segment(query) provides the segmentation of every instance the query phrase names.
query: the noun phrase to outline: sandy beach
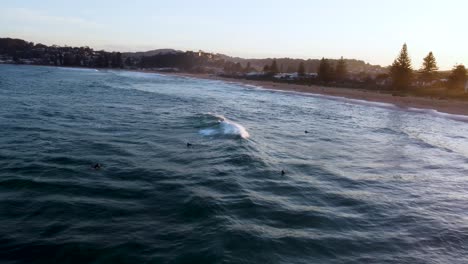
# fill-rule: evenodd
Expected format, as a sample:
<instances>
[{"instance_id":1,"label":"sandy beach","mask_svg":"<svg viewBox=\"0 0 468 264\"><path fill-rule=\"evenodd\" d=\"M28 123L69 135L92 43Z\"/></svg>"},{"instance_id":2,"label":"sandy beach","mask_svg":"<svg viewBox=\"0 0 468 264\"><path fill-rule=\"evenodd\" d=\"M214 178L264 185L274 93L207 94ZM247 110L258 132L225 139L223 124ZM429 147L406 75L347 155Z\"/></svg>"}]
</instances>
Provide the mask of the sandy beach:
<instances>
[{"instance_id":1,"label":"sandy beach","mask_svg":"<svg viewBox=\"0 0 468 264\"><path fill-rule=\"evenodd\" d=\"M468 102L454 100L440 99L434 99L421 97L407 96L394 96L388 93L361 89L328 87L323 86L309 85L311 86L294 84L280 83L269 81L261 81L240 79L226 78L209 74L174 73L168 73L154 72L160 74L171 75L213 80L219 80L223 81L256 86L268 89L306 93L346 98L351 99L392 104L398 107L405 109L415 108L420 109L431 109L439 112L457 115L463 115L468 116ZM153 72L151 71L143 71L146 72Z\"/></svg>"}]
</instances>

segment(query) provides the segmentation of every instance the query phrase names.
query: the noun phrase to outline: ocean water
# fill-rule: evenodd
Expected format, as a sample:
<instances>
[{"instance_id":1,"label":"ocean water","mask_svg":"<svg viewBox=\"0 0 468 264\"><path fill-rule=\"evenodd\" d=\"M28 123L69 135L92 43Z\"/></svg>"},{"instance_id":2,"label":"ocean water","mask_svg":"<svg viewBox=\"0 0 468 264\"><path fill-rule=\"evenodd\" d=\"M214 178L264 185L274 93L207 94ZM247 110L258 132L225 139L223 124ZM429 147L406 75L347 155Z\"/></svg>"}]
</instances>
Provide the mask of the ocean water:
<instances>
[{"instance_id":1,"label":"ocean water","mask_svg":"<svg viewBox=\"0 0 468 264\"><path fill-rule=\"evenodd\" d=\"M463 117L438 114L433 111L399 109L390 105L274 91L218 81L132 72L44 67L0 65L0 263L468 263L468 126ZM96 170L91 167L100 162L103 168Z\"/></svg>"}]
</instances>

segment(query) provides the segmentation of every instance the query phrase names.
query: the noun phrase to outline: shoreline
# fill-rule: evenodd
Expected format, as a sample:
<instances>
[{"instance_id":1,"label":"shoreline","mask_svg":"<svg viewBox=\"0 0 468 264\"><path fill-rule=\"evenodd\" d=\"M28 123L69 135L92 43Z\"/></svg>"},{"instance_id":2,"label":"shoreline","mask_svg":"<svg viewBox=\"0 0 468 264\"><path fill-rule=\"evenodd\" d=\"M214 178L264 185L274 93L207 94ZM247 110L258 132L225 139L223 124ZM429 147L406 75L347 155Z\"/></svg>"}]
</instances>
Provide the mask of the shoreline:
<instances>
[{"instance_id":1,"label":"shoreline","mask_svg":"<svg viewBox=\"0 0 468 264\"><path fill-rule=\"evenodd\" d=\"M209 74L186 73L178 72L164 72L149 70L110 69L105 70L111 70L161 74L162 75L185 77L210 80L215 80L244 85L249 85L264 89L288 92L292 92L329 97L329 99L338 99L342 98L354 100L359 100L364 102L389 104L401 109L415 112L436 111L440 114L459 115L464 117L459 120L468 121L468 102L448 99L433 99L425 97L405 96L407 97L397 96L387 93L382 93L377 90L376 91L352 88L342 88L313 85L309 86L305 85L282 83L270 81L264 81L240 79L222 77ZM65 68L91 69L98 70L104 70L98 68L76 67L62 67ZM58 66L48 65L44 67L60 67ZM30 65L33 66L44 66L42 65Z\"/></svg>"},{"instance_id":2,"label":"shoreline","mask_svg":"<svg viewBox=\"0 0 468 264\"><path fill-rule=\"evenodd\" d=\"M354 100L359 100L372 103L381 103L393 105L401 109L415 112L432 111L434 110L442 114L459 115L466 116L468 121L468 102L446 99L434 99L423 97L408 96L404 97L400 96L394 96L388 93L382 93L378 91L350 88L345 88L329 87L314 85L309 86L296 84L280 83L269 81L261 81L241 79L228 78L206 74L178 73L171 73L152 71L144 71L138 70L139 72L154 73L172 76L187 77L199 79L216 80L244 85L250 85L270 90L293 92L330 97L331 100L334 96L337 99L342 98Z\"/></svg>"}]
</instances>

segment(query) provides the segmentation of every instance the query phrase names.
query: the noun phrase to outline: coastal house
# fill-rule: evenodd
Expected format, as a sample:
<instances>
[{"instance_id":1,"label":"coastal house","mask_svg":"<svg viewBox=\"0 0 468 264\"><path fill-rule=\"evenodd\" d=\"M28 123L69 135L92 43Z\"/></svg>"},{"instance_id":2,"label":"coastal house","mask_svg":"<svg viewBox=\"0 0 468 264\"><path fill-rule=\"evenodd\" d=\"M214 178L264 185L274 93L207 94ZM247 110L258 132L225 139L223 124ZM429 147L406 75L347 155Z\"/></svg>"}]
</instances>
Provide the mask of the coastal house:
<instances>
[{"instance_id":1,"label":"coastal house","mask_svg":"<svg viewBox=\"0 0 468 264\"><path fill-rule=\"evenodd\" d=\"M378 86L382 86L382 87L391 85L392 81L393 80L389 77L385 77L387 78L380 78L376 79L376 85Z\"/></svg>"},{"instance_id":2,"label":"coastal house","mask_svg":"<svg viewBox=\"0 0 468 264\"><path fill-rule=\"evenodd\" d=\"M318 78L318 73L307 73L304 75L308 78L314 79Z\"/></svg>"},{"instance_id":3,"label":"coastal house","mask_svg":"<svg viewBox=\"0 0 468 264\"><path fill-rule=\"evenodd\" d=\"M423 87L421 88L427 87L431 87L435 85L438 81L437 80L427 81L417 80L419 81L416 81L412 82L412 85L416 87Z\"/></svg>"},{"instance_id":4,"label":"coastal house","mask_svg":"<svg viewBox=\"0 0 468 264\"><path fill-rule=\"evenodd\" d=\"M290 80L295 80L299 78L299 77L298 73L279 73L275 75L274 76L275 79Z\"/></svg>"},{"instance_id":5,"label":"coastal house","mask_svg":"<svg viewBox=\"0 0 468 264\"><path fill-rule=\"evenodd\" d=\"M257 72L251 71L253 72L246 73L245 76L248 77L262 77L266 75L266 73L264 72Z\"/></svg>"},{"instance_id":6,"label":"coastal house","mask_svg":"<svg viewBox=\"0 0 468 264\"><path fill-rule=\"evenodd\" d=\"M301 76L299 73L295 72L293 73L279 73L274 76L274 78L282 80L290 80L309 79L315 79L319 76L318 75L317 73L307 73Z\"/></svg>"}]
</instances>

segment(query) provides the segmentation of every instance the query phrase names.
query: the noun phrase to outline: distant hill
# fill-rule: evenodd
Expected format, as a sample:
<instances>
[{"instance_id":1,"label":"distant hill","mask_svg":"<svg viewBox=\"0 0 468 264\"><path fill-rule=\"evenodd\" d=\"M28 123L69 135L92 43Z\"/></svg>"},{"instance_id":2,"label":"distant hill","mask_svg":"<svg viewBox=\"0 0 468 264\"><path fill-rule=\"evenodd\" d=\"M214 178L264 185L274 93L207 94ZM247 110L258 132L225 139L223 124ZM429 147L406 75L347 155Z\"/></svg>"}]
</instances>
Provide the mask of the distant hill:
<instances>
[{"instance_id":1,"label":"distant hill","mask_svg":"<svg viewBox=\"0 0 468 264\"><path fill-rule=\"evenodd\" d=\"M34 46L34 43L28 42L24 40L20 39L6 38L0 38L0 54L8 54L13 53L17 51L22 51L30 49Z\"/></svg>"},{"instance_id":2,"label":"distant hill","mask_svg":"<svg viewBox=\"0 0 468 264\"><path fill-rule=\"evenodd\" d=\"M311 59L281 58L275 58L280 71L283 72L296 72L300 62L304 63L307 72L317 72L320 63L320 59ZM271 65L273 58L255 59L247 58L233 57L223 54L217 54L202 52L204 56L212 54L212 58L220 59L228 62L239 63L244 67L249 63L252 68L258 70L262 70L265 65ZM379 65L372 65L362 60L350 59L345 59L349 71L356 74L359 73L364 72L376 74L388 71ZM143 52L130 52L122 54L124 58L128 57L136 59L143 57L149 57L181 54L185 52L179 50L169 49L159 49ZM329 59L331 65L334 67L338 60L336 59Z\"/></svg>"},{"instance_id":3,"label":"distant hill","mask_svg":"<svg viewBox=\"0 0 468 264\"><path fill-rule=\"evenodd\" d=\"M122 53L123 57L140 57L144 56L145 57L150 56L161 55L172 54L183 53L183 51L172 49L155 49L157 50L153 50L141 52L126 52Z\"/></svg>"},{"instance_id":4,"label":"distant hill","mask_svg":"<svg viewBox=\"0 0 468 264\"><path fill-rule=\"evenodd\" d=\"M233 57L223 54L218 54L200 51L183 51L172 49L158 49L141 52L115 52L95 51L88 47L71 47L67 46L61 47L55 45L49 46L34 43L19 39L4 38L0 38L0 58L5 57L4 60L12 60L20 63L21 59L34 61L27 63L54 65L100 67L107 67L110 65L135 68L142 67L153 68L172 67L190 71L203 71L203 68L210 68L214 71L217 71L228 68L232 68L234 63L245 69L250 64L250 70L262 71L265 65L271 65L274 59L272 58L257 59ZM304 64L306 72L317 72L320 64L320 59L275 58L279 72L296 72L300 63ZM352 74L359 74L363 73L374 75L387 72L389 69L376 65L372 65L361 60L351 59L345 59L348 71ZM329 59L331 66L335 67L338 59Z\"/></svg>"},{"instance_id":5,"label":"distant hill","mask_svg":"<svg viewBox=\"0 0 468 264\"><path fill-rule=\"evenodd\" d=\"M320 64L320 59L310 59L282 58L274 58L277 62L280 72L296 72L301 61L304 63L306 71L309 72L317 72L318 68ZM348 70L353 73L367 72L372 73L376 73L387 72L386 68L379 65L374 65L367 63L363 60L349 59L345 59ZM215 54L226 61L229 61L235 63L239 63L245 66L249 62L252 68L262 69L266 65L271 65L273 58L255 59L249 59L236 57L232 57L222 54ZM328 59L331 65L334 67L339 59Z\"/></svg>"}]
</instances>

